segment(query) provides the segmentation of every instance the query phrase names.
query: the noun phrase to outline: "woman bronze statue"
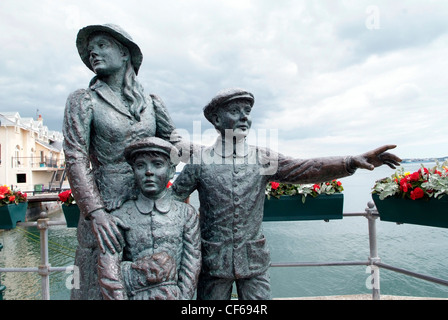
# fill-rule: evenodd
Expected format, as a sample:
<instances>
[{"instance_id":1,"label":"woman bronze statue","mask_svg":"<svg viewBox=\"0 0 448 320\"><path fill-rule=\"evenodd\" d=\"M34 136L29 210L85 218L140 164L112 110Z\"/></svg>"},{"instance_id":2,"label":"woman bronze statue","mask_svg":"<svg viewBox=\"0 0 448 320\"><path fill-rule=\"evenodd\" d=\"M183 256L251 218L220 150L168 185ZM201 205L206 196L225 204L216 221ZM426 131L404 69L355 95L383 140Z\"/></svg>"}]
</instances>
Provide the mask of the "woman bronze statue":
<instances>
[{"instance_id":1,"label":"woman bronze statue","mask_svg":"<svg viewBox=\"0 0 448 320\"><path fill-rule=\"evenodd\" d=\"M81 29L78 33L76 43L79 54L85 65L96 74L91 81L88 88L75 91L68 97L65 110L63 131L64 135L64 148L67 170L67 175L73 194L82 214L78 227L78 246L75 263L80 272L80 288L72 290L72 299L101 299L97 278L97 258L100 251L110 250L112 252L120 251L124 241L109 212L119 207L125 201L133 196L136 189L132 169L125 159L123 154L125 147L135 140L155 136L176 144L180 143L180 139L174 132L174 125L162 101L156 95L146 95L137 79L137 75L143 59L141 50L128 34L117 25L106 25L91 25Z\"/></svg>"}]
</instances>

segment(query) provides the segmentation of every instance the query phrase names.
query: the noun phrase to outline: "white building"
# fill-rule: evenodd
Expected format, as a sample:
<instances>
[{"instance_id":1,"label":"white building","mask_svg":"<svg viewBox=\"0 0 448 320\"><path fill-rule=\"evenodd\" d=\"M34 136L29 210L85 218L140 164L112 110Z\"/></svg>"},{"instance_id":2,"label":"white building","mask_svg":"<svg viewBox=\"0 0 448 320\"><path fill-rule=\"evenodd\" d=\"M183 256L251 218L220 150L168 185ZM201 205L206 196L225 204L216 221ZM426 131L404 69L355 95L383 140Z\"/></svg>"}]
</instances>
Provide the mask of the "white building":
<instances>
[{"instance_id":1,"label":"white building","mask_svg":"<svg viewBox=\"0 0 448 320\"><path fill-rule=\"evenodd\" d=\"M21 118L18 112L0 112L0 185L6 185L14 189L19 189L23 192L40 191L63 188L68 188L68 183L65 179L64 168L65 161L62 146L63 137L62 133L54 131L49 131L47 127L43 125L43 120L41 116L36 120L29 118Z\"/></svg>"}]
</instances>

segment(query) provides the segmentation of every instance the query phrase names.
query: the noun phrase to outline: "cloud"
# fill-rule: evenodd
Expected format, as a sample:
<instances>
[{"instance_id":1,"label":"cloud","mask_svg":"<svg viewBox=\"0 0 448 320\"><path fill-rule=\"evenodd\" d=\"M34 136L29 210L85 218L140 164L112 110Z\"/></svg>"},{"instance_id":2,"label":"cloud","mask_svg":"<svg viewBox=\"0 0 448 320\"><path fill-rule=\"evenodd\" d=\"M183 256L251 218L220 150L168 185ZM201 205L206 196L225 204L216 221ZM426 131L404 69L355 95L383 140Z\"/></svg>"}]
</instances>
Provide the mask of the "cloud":
<instances>
[{"instance_id":1,"label":"cloud","mask_svg":"<svg viewBox=\"0 0 448 320\"><path fill-rule=\"evenodd\" d=\"M400 156L445 156L448 151L446 119L447 84L447 26L448 7L441 1L418 2L356 1L325 2L321 1L291 1L287 2L179 0L155 1L60 1L2 0L0 4L0 20L2 49L0 53L0 111L19 111L23 117L34 117L38 108L50 130L61 130L63 110L67 96L74 90L87 87L93 73L82 64L75 47L76 34L81 27L91 24L116 23L126 29L143 50L144 58L138 77L147 92L159 95L166 104L177 126L191 132L198 121L204 131L212 128L202 115L202 108L219 90L229 87L241 87L254 92L256 102L252 113L254 129L277 129L280 152L305 157L363 152L380 144L397 143Z\"/></svg>"},{"instance_id":2,"label":"cloud","mask_svg":"<svg viewBox=\"0 0 448 320\"><path fill-rule=\"evenodd\" d=\"M403 49L428 45L440 36L444 35L448 31L448 27L446 23L446 16L448 12L448 8L445 3L438 1L432 1L423 3L418 1L404 1L388 3L381 1L376 5L371 5L366 8L367 18L365 22L367 28L360 28L360 16L354 16L355 18L348 18L345 22L338 25L337 30L338 37L352 42L354 51L353 58L362 59L373 54L383 54Z\"/></svg>"}]
</instances>

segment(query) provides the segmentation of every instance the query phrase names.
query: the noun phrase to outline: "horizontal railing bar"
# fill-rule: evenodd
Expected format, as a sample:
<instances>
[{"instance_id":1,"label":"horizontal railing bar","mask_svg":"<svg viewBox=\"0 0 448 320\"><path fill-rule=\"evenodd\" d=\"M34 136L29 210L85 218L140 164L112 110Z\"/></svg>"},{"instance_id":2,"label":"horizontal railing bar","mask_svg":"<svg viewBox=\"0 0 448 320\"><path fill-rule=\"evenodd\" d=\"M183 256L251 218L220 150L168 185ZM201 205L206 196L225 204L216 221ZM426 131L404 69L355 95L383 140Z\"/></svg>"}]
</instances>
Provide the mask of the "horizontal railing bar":
<instances>
[{"instance_id":1,"label":"horizontal railing bar","mask_svg":"<svg viewBox=\"0 0 448 320\"><path fill-rule=\"evenodd\" d=\"M38 268L34 267L29 267L31 268L0 268L0 272L38 272Z\"/></svg>"},{"instance_id":2,"label":"horizontal railing bar","mask_svg":"<svg viewBox=\"0 0 448 320\"><path fill-rule=\"evenodd\" d=\"M328 266L336 266L365 265L369 265L373 264L386 269L413 277L443 285L448 286L448 281L446 280L418 273L404 269L388 265L381 262L371 261L344 261L340 262L291 262L275 263L271 263L270 267L305 267Z\"/></svg>"},{"instance_id":3,"label":"horizontal railing bar","mask_svg":"<svg viewBox=\"0 0 448 320\"><path fill-rule=\"evenodd\" d=\"M376 212L370 213L362 212L358 212L360 213L343 213L343 216L346 217L365 216L363 217L371 215L374 216L378 216L380 215Z\"/></svg>"},{"instance_id":4,"label":"horizontal railing bar","mask_svg":"<svg viewBox=\"0 0 448 320\"><path fill-rule=\"evenodd\" d=\"M36 227L38 222L36 221L31 221L29 222L17 222L16 225L22 227ZM50 220L49 222L48 220L48 225L51 226L62 225L66 225L66 221L64 220Z\"/></svg>"},{"instance_id":5,"label":"horizontal railing bar","mask_svg":"<svg viewBox=\"0 0 448 320\"><path fill-rule=\"evenodd\" d=\"M39 272L39 268L33 267L29 267L25 268L0 268L0 272ZM49 267L49 272L66 272L72 266L68 266L66 267Z\"/></svg>"},{"instance_id":6,"label":"horizontal railing bar","mask_svg":"<svg viewBox=\"0 0 448 320\"><path fill-rule=\"evenodd\" d=\"M343 216L346 217L364 216L368 215L367 214L366 212L362 212L358 213L343 213Z\"/></svg>"},{"instance_id":7,"label":"horizontal railing bar","mask_svg":"<svg viewBox=\"0 0 448 320\"><path fill-rule=\"evenodd\" d=\"M45 202L58 201L59 199L58 193L52 193L54 194L47 193L43 193L45 194L31 195L27 197L29 203L30 202Z\"/></svg>"},{"instance_id":8,"label":"horizontal railing bar","mask_svg":"<svg viewBox=\"0 0 448 320\"><path fill-rule=\"evenodd\" d=\"M270 267L300 267L319 266L339 266L360 265L370 265L370 261L334 261L332 262L291 262L275 263L271 263Z\"/></svg>"},{"instance_id":9,"label":"horizontal railing bar","mask_svg":"<svg viewBox=\"0 0 448 320\"><path fill-rule=\"evenodd\" d=\"M381 268L387 269L396 272L404 274L410 276L437 283L443 285L448 286L448 281L430 276L425 275L400 268L391 266L383 263L381 262L375 262L374 260L373 264L378 266Z\"/></svg>"},{"instance_id":10,"label":"horizontal railing bar","mask_svg":"<svg viewBox=\"0 0 448 320\"><path fill-rule=\"evenodd\" d=\"M381 262L369 261L343 261L341 262L291 262L275 263L271 263L270 267L304 267L327 266L338 266L361 265L369 265L373 264L383 268L410 276L448 286L448 281L438 278L418 273L404 269L388 265Z\"/></svg>"},{"instance_id":11,"label":"horizontal railing bar","mask_svg":"<svg viewBox=\"0 0 448 320\"><path fill-rule=\"evenodd\" d=\"M37 226L37 221L32 221L34 222L17 222L16 225L22 227L31 227L35 226L33 227Z\"/></svg>"},{"instance_id":12,"label":"horizontal railing bar","mask_svg":"<svg viewBox=\"0 0 448 320\"><path fill-rule=\"evenodd\" d=\"M65 267L50 267L49 270L51 272L66 272L67 270L72 268L74 266L69 266Z\"/></svg>"}]
</instances>

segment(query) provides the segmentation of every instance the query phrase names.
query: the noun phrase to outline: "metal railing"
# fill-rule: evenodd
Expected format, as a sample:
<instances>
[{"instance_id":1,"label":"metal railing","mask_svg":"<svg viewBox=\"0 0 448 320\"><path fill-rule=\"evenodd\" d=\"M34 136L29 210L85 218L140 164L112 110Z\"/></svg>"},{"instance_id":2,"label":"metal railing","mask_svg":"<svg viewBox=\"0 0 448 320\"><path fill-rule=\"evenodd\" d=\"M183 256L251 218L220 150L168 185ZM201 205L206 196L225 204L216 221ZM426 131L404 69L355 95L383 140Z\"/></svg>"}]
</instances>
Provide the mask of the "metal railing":
<instances>
[{"instance_id":1,"label":"metal railing","mask_svg":"<svg viewBox=\"0 0 448 320\"><path fill-rule=\"evenodd\" d=\"M59 225L66 225L66 222L64 220L60 221L51 221L47 216L47 212L42 212L40 219L34 222L18 222L17 225L23 227L36 227L40 232L40 255L41 259L39 267L11 268L0 268L0 272L37 272L41 277L42 300L50 300L50 286L49 277L51 272L59 272L63 271L66 272L68 268L66 267L53 267L49 264L48 237L48 231L49 227Z\"/></svg>"},{"instance_id":2,"label":"metal railing","mask_svg":"<svg viewBox=\"0 0 448 320\"><path fill-rule=\"evenodd\" d=\"M357 265L370 266L372 283L372 300L380 300L380 291L379 287L380 279L380 268L386 269L403 274L442 285L448 286L448 281L446 280L430 276L404 269L396 267L383 263L378 255L376 221L379 216L373 202L369 202L364 213L344 213L343 216L348 217L363 216L367 218L368 224L370 255L366 261L339 261L317 262L297 262L271 263L271 267L298 267L339 266L355 266ZM40 230L40 244L41 263L38 267L22 268L0 268L0 272L36 272L41 276L42 296L42 300L50 300L50 294L49 276L51 272L67 272L69 267L51 267L48 258L48 229L52 226L67 224L64 220L52 221L48 218L46 212L42 212L41 218L34 222L18 222L17 225L26 227L33 226Z\"/></svg>"},{"instance_id":3,"label":"metal railing","mask_svg":"<svg viewBox=\"0 0 448 320\"><path fill-rule=\"evenodd\" d=\"M272 263L270 267L307 267L330 266L354 266L359 265L370 266L371 274L372 296L372 300L380 300L380 268L386 269L409 276L436 283L442 285L448 286L448 281L443 279L426 275L401 268L396 267L383 263L378 255L376 221L378 219L379 215L373 202L369 202L368 207L365 209L365 213L344 213L343 217L365 216L368 220L369 243L370 253L367 261L341 261L319 262L300 262L278 263Z\"/></svg>"},{"instance_id":4,"label":"metal railing","mask_svg":"<svg viewBox=\"0 0 448 320\"><path fill-rule=\"evenodd\" d=\"M51 168L56 170L57 168L62 169L65 167L65 159L59 159L48 157L16 157L12 156L11 159L11 168L16 168L47 169Z\"/></svg>"}]
</instances>

